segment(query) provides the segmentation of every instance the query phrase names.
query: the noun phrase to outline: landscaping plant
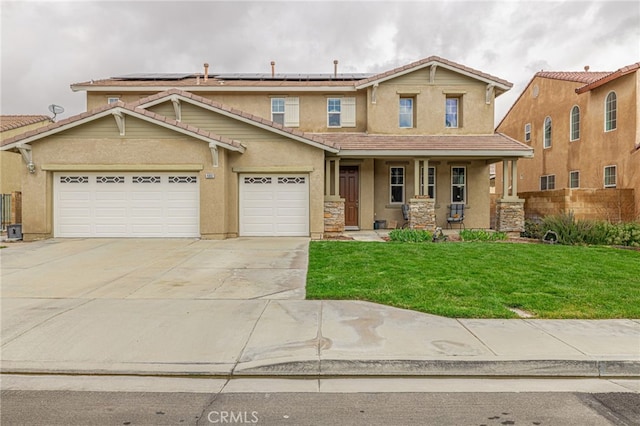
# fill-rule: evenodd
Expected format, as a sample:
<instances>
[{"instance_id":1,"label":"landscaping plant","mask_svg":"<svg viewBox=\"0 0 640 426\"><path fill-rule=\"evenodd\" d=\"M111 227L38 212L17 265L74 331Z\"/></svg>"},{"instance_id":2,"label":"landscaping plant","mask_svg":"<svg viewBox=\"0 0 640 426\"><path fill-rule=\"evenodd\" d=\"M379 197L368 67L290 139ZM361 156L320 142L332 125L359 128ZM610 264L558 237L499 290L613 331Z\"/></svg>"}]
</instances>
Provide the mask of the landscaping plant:
<instances>
[{"instance_id":1,"label":"landscaping plant","mask_svg":"<svg viewBox=\"0 0 640 426\"><path fill-rule=\"evenodd\" d=\"M502 241L508 239L508 235L504 232L491 232L484 230L467 230L465 229L460 231L459 235L463 241L478 241L482 242L493 241Z\"/></svg>"},{"instance_id":2,"label":"landscaping plant","mask_svg":"<svg viewBox=\"0 0 640 426\"><path fill-rule=\"evenodd\" d=\"M390 241L401 242L419 243L426 242L431 242L433 234L426 230L408 229L395 229L389 232L389 237Z\"/></svg>"}]
</instances>

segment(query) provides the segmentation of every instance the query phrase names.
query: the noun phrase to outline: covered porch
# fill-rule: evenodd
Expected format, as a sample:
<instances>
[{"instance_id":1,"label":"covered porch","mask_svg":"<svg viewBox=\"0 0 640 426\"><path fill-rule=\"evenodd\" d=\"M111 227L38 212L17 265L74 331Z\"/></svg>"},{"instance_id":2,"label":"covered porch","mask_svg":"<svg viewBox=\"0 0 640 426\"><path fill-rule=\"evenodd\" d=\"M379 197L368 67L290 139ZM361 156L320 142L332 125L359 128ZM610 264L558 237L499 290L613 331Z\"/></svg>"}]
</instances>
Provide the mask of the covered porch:
<instances>
[{"instance_id":1,"label":"covered porch","mask_svg":"<svg viewBox=\"0 0 640 426\"><path fill-rule=\"evenodd\" d=\"M348 231L403 227L432 230L438 227L446 229L452 206L464 206L464 221L452 224L453 228L463 227L481 229L490 229L490 165L503 166L504 175L511 178L505 182L504 197L496 204L497 230L509 232L520 232L524 225L524 202L517 197L517 158L530 156L530 147L520 150L495 149L495 139L512 147L523 148L522 144L500 135L493 135L494 149L476 150L433 149L433 142L453 142L449 136L431 137L403 137L405 143L415 142L410 149L344 149L355 144L342 140L341 151L336 155L326 155L325 160L324 227L325 235L338 234ZM367 146L385 137L367 135L359 139L366 139ZM403 217L403 205L408 206L408 219ZM464 143L468 149L472 137L464 137Z\"/></svg>"}]
</instances>

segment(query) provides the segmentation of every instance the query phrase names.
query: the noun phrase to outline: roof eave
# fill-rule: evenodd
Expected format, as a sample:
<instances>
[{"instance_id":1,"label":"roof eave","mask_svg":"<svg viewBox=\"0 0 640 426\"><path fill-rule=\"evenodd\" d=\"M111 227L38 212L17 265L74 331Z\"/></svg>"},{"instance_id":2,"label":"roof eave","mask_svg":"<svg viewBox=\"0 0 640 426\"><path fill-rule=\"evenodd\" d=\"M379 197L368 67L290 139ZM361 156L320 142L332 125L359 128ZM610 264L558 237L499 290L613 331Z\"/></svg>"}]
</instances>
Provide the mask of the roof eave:
<instances>
[{"instance_id":1,"label":"roof eave","mask_svg":"<svg viewBox=\"0 0 640 426\"><path fill-rule=\"evenodd\" d=\"M341 157L360 157L364 156L377 157L411 157L415 156L426 157L464 157L466 158L471 157L484 158L507 157L512 158L516 157L525 158L533 158L533 150L528 151L522 150L422 150L418 149L404 150L349 149L342 149L337 155Z\"/></svg>"},{"instance_id":2,"label":"roof eave","mask_svg":"<svg viewBox=\"0 0 640 426\"><path fill-rule=\"evenodd\" d=\"M209 85L183 86L170 85L154 86L110 86L88 85L71 85L72 91L77 92L161 92L176 89L191 92L291 92L355 92L356 88L353 85L349 86L231 86L223 85L213 86Z\"/></svg>"}]
</instances>

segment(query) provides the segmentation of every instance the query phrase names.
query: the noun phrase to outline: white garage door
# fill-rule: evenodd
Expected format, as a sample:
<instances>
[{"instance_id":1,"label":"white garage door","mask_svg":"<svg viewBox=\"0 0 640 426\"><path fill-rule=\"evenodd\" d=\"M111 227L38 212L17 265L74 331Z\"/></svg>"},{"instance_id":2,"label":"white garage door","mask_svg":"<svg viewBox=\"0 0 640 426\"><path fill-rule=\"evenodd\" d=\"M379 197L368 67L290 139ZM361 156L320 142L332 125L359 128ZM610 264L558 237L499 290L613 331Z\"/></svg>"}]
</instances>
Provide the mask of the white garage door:
<instances>
[{"instance_id":1,"label":"white garage door","mask_svg":"<svg viewBox=\"0 0 640 426\"><path fill-rule=\"evenodd\" d=\"M309 236L309 194L308 175L251 174L253 175L240 175L240 236Z\"/></svg>"},{"instance_id":2,"label":"white garage door","mask_svg":"<svg viewBox=\"0 0 640 426\"><path fill-rule=\"evenodd\" d=\"M197 175L186 173L160 173L154 172L126 173L112 172L96 173L72 172L72 173L54 173L54 236L59 237L199 237L199 187Z\"/></svg>"}]
</instances>

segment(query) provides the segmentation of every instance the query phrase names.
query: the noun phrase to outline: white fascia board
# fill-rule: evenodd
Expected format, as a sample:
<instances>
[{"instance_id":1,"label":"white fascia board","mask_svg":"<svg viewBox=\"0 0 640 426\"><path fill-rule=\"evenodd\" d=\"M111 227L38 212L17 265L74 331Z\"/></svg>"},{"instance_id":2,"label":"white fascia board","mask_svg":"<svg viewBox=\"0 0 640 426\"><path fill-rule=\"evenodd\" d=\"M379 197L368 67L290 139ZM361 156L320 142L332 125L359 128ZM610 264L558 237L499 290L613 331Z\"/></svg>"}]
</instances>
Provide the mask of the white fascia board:
<instances>
[{"instance_id":1,"label":"white fascia board","mask_svg":"<svg viewBox=\"0 0 640 426\"><path fill-rule=\"evenodd\" d=\"M354 150L342 149L338 154L339 157L428 157L473 157L482 158L489 157L493 158L498 157L512 157L533 158L533 152L513 151L507 150L503 151L491 150L404 150Z\"/></svg>"},{"instance_id":2,"label":"white fascia board","mask_svg":"<svg viewBox=\"0 0 640 426\"><path fill-rule=\"evenodd\" d=\"M185 97L177 95L181 100L211 111L243 122L283 136L287 138L296 140L303 143L319 148L332 153L336 153L340 150L316 142L312 140L292 134L250 119L216 107Z\"/></svg>"},{"instance_id":3,"label":"white fascia board","mask_svg":"<svg viewBox=\"0 0 640 426\"><path fill-rule=\"evenodd\" d=\"M512 88L494 80L488 79L455 67L436 61L430 61L430 62L411 68L389 75L362 85L357 85L355 89L361 89L390 80L415 71L435 65L483 82L489 84L493 84L495 87L500 88L506 91Z\"/></svg>"},{"instance_id":4,"label":"white fascia board","mask_svg":"<svg viewBox=\"0 0 640 426\"><path fill-rule=\"evenodd\" d=\"M229 86L225 85L209 86L196 85L194 86L102 86L84 85L82 86L72 86L72 91L77 92L85 91L88 92L160 92L167 91L171 89L177 89L189 92L287 92L357 92L356 86L245 86Z\"/></svg>"}]
</instances>

